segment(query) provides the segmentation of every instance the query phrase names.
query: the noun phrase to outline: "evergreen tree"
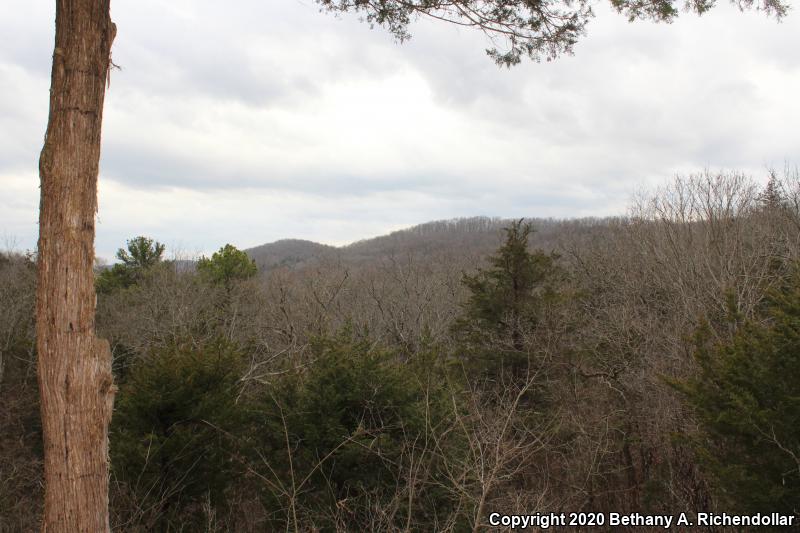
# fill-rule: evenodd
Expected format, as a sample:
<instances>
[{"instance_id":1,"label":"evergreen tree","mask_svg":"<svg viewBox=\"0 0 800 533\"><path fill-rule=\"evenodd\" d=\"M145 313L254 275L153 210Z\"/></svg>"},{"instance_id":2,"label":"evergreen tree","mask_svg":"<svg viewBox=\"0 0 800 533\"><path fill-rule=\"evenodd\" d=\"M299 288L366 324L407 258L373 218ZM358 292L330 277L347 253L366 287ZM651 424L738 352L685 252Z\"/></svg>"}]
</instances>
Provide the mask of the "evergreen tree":
<instances>
[{"instance_id":1,"label":"evergreen tree","mask_svg":"<svg viewBox=\"0 0 800 533\"><path fill-rule=\"evenodd\" d=\"M696 358L700 372L686 382L672 382L684 395L701 423L701 433L694 441L699 457L715 481L718 494L723 502L730 506L725 510L739 512L760 512L773 511L791 514L800 512L800 270L796 269L790 280L770 296L766 308L766 322L749 321L739 328L730 341L713 346L709 344L709 329L701 327L696 338Z\"/></svg>"},{"instance_id":2,"label":"evergreen tree","mask_svg":"<svg viewBox=\"0 0 800 533\"><path fill-rule=\"evenodd\" d=\"M165 249L165 245L144 236L138 236L127 241L127 249L119 248L115 256L122 262L124 266L132 270L137 270L144 271L154 266L162 260L162 256Z\"/></svg>"},{"instance_id":3,"label":"evergreen tree","mask_svg":"<svg viewBox=\"0 0 800 533\"><path fill-rule=\"evenodd\" d=\"M55 33L48 125L39 162L41 184L37 331L40 383L43 398L42 416L46 428L44 530L80 530L109 531L107 496L108 465L103 453L92 453L106 445L113 389L104 382L110 379L111 356L107 348L96 358L104 372L96 371L99 366L82 364L97 345L93 329L96 298L93 270L97 185L104 100L111 60L111 48L118 29L110 19L110 0L72 0L56 2ZM370 23L386 26L400 41L409 37L408 24L421 15L477 28L506 42L487 51L499 64L514 65L526 55L534 59L553 59L572 50L594 12L587 1L467 0L382 0L375 2L360 0L318 0L322 7L335 12L357 11ZM679 12L673 0L641 1L612 0L612 6L633 20L641 17L671 22ZM779 17L786 13L788 6L779 0L765 0L759 4L749 0L740 3L741 7L757 6ZM86 475L70 478L69 455L86 457ZM714 1L700 0L688 2L688 7L701 14L713 7ZM91 398L90 408L67 405L63 398ZM64 368L77 379L62 380ZM76 334L64 335L68 325Z\"/></svg>"},{"instance_id":4,"label":"evergreen tree","mask_svg":"<svg viewBox=\"0 0 800 533\"><path fill-rule=\"evenodd\" d=\"M764 188L760 193L758 197L759 202L763 208L768 209L778 210L786 206L787 200L785 192L780 180L774 170L770 170L768 182Z\"/></svg>"},{"instance_id":5,"label":"evergreen tree","mask_svg":"<svg viewBox=\"0 0 800 533\"><path fill-rule=\"evenodd\" d=\"M111 428L111 456L114 476L126 488L137 509L149 509L153 521L148 527L157 530L188 529L197 530L196 517L188 510L206 499L217 509L224 507L226 489L235 480L237 438L244 426L244 408L236 402L243 358L235 346L221 339L199 347L187 343L173 345L153 353L133 367L130 377L119 392Z\"/></svg>"},{"instance_id":6,"label":"evergreen tree","mask_svg":"<svg viewBox=\"0 0 800 533\"><path fill-rule=\"evenodd\" d=\"M110 269L105 270L97 277L95 283L97 292L108 293L115 289L128 288L136 284L150 270L161 263L165 245L145 236L138 236L127 241L127 249L119 248L115 256L121 262L116 264Z\"/></svg>"},{"instance_id":7,"label":"evergreen tree","mask_svg":"<svg viewBox=\"0 0 800 533\"><path fill-rule=\"evenodd\" d=\"M492 374L507 368L516 373L524 372L530 362L531 351L535 348L531 344L531 335L541 323L549 306L559 299L557 284L562 272L556 264L557 256L545 254L542 250L529 251L528 240L534 228L522 219L505 228L506 241L489 260L490 269L479 269L475 275L464 275L462 282L470 291L470 295L463 307L463 313L454 326L454 332L460 342L460 348L471 360L471 366Z\"/></svg>"},{"instance_id":8,"label":"evergreen tree","mask_svg":"<svg viewBox=\"0 0 800 533\"><path fill-rule=\"evenodd\" d=\"M250 258L244 251L241 251L231 244L227 244L218 251L214 253L211 258L201 257L197 264L197 269L200 274L212 283L224 286L229 289L232 283L237 280L241 280L249 278L253 276L257 273L257 268L254 260Z\"/></svg>"},{"instance_id":9,"label":"evergreen tree","mask_svg":"<svg viewBox=\"0 0 800 533\"><path fill-rule=\"evenodd\" d=\"M262 403L261 416L257 428L260 444L255 463L262 465L267 481L263 495L266 507L275 511L276 520L273 529L284 529L294 519L288 509L301 507L316 530L339 531L332 519L346 500L348 524L355 530L369 528L369 517L377 503L389 505L407 468L405 461L422 453L418 448L424 445L426 433L445 420L449 398L444 395L441 381L433 391L424 386L408 365L399 363L390 352L376 349L370 341L358 339L347 329L335 337L318 339L312 345L314 360L306 372L293 373L270 387ZM417 496L415 520L424 521L444 509L446 502L437 487L430 490L420 487Z\"/></svg>"}]
</instances>

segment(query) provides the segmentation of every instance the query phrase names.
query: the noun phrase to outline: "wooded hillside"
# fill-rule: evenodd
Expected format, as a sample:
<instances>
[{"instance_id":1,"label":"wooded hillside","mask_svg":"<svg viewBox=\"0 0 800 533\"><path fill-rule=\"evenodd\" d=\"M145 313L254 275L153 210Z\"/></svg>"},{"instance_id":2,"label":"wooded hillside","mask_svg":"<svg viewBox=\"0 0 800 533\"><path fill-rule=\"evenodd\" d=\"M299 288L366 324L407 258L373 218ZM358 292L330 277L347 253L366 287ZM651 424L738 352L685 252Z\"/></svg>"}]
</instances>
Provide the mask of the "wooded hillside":
<instances>
[{"instance_id":1,"label":"wooded hillside","mask_svg":"<svg viewBox=\"0 0 800 533\"><path fill-rule=\"evenodd\" d=\"M121 531L486 531L488 513L585 512L778 512L798 516L800 497L800 276L800 175L773 176L764 188L743 175L706 173L676 180L631 205L628 217L553 221L479 218L434 222L339 248L288 239L242 252L228 246L189 269L167 259L155 236L130 239L116 267L98 272L97 329L110 341L118 393L110 434L112 528ZM42 448L36 380L33 316L36 275L33 257L5 252L0 259L0 531L35 531L40 521Z\"/></svg>"}]
</instances>

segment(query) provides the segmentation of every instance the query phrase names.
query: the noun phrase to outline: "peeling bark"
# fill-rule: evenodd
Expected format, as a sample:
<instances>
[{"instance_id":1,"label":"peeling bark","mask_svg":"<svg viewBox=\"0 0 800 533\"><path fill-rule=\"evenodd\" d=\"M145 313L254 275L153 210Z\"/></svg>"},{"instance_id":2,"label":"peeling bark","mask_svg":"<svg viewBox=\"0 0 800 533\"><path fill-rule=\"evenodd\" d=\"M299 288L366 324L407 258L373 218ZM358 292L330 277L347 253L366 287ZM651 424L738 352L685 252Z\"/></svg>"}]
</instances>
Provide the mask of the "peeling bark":
<instances>
[{"instance_id":1,"label":"peeling bark","mask_svg":"<svg viewBox=\"0 0 800 533\"><path fill-rule=\"evenodd\" d=\"M108 430L115 393L108 342L95 337L94 243L102 112L110 59L110 51L116 28L110 20L110 0L57 0L56 33L52 67L49 116L44 146L40 158L41 195L38 244L37 331L38 372L44 441L45 502L42 530L49 532L109 532L108 495Z\"/></svg>"}]
</instances>

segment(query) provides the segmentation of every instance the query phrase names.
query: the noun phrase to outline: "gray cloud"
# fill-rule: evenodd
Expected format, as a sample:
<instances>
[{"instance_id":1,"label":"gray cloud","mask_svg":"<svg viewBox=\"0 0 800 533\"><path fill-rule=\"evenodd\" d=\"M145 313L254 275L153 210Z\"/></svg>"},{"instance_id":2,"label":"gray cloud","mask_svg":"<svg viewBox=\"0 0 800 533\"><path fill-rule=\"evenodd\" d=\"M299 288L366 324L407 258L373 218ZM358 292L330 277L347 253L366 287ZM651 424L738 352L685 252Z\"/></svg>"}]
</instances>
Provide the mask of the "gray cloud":
<instances>
[{"instance_id":1,"label":"gray cloud","mask_svg":"<svg viewBox=\"0 0 800 533\"><path fill-rule=\"evenodd\" d=\"M723 4L703 18L687 15L670 25L628 22L601 5L574 57L500 70L482 53L488 45L482 34L423 20L412 25L413 39L400 46L382 30L371 30L352 16L333 17L320 13L312 0L243 0L235 6L209 0L181 0L165 4L146 0L114 4L112 14L119 27L113 58L123 69L113 73L105 111L97 251L108 257L128 237L144 232L192 251L207 252L230 240L244 246L290 236L342 243L431 219L480 214L510 216L573 216L623 213L630 194L642 185L656 185L675 173L714 168L740 169L762 177L766 166L800 161L800 146L795 131L800 115L800 55L800 19L793 13L780 25L758 13L743 13ZM35 244L37 196L36 164L46 120L54 12L49 2L13 1L0 23L0 178L9 194L0 196L0 232L16 234L24 247Z\"/></svg>"}]
</instances>

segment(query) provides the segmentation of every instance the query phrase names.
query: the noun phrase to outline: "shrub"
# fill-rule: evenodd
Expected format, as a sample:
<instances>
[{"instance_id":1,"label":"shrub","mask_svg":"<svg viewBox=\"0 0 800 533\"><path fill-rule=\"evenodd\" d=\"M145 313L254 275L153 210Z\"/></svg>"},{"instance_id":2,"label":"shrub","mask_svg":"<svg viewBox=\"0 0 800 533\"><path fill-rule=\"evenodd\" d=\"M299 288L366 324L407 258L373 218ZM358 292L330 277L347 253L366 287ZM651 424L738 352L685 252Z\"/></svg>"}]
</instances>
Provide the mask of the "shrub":
<instances>
[{"instance_id":1,"label":"shrub","mask_svg":"<svg viewBox=\"0 0 800 533\"><path fill-rule=\"evenodd\" d=\"M763 322L749 321L739 328L730 341L711 346L708 328L701 328L697 336L696 359L699 365L699 373L687 381L673 384L681 391L701 422L701 434L693 441L700 459L716 482L718 496L736 512L796 512L800 494L800 354L800 270L783 287L769 297Z\"/></svg>"},{"instance_id":2,"label":"shrub","mask_svg":"<svg viewBox=\"0 0 800 533\"><path fill-rule=\"evenodd\" d=\"M173 345L154 353L136 365L118 395L111 431L111 443L113 474L142 515L139 519L153 527L166 528L175 523L190 524L196 517L191 510L202 501L209 500L215 508L224 505L226 489L236 476L237 464L234 458L238 440L236 435L244 426L244 409L236 403L241 363L241 357L235 347L223 340L217 340L199 348L186 343Z\"/></svg>"},{"instance_id":3,"label":"shrub","mask_svg":"<svg viewBox=\"0 0 800 533\"><path fill-rule=\"evenodd\" d=\"M270 389L262 404L259 459L266 478L265 499L282 528L288 520L333 530L338 516L351 527L374 527L376 509L382 507L387 515L391 515L390 505L400 486L407 482L407 461L410 456L422 457L426 454L420 450L426 432L432 429L444 415L440 394L436 390L429 394L408 367L392 358L390 353L372 348L368 342L353 339L349 332L332 339L317 340L313 347L315 360L307 371L294 374ZM431 498L434 493L420 489L418 497L423 500ZM415 503L422 511L426 504Z\"/></svg>"}]
</instances>

